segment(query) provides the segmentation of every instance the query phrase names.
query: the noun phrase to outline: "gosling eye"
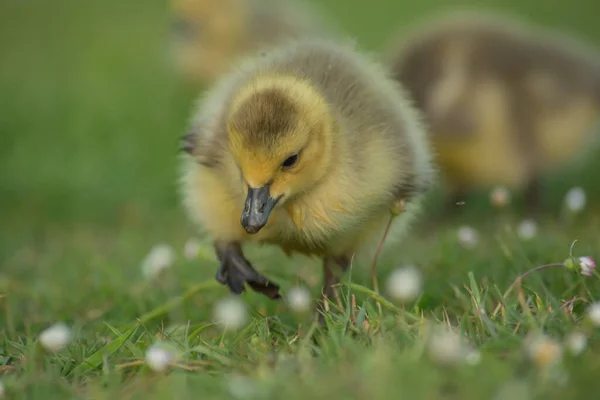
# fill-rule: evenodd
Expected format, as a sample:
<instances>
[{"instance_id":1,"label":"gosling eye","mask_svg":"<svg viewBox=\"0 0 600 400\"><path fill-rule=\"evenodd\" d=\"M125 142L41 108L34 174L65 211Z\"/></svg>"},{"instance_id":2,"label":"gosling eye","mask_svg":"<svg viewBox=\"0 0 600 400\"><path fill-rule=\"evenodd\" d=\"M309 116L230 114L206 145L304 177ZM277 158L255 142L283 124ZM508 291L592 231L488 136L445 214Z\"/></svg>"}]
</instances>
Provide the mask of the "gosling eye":
<instances>
[{"instance_id":1,"label":"gosling eye","mask_svg":"<svg viewBox=\"0 0 600 400\"><path fill-rule=\"evenodd\" d=\"M295 153L286 159L281 165L282 169L287 169L292 167L297 164L298 158L298 153Z\"/></svg>"}]
</instances>

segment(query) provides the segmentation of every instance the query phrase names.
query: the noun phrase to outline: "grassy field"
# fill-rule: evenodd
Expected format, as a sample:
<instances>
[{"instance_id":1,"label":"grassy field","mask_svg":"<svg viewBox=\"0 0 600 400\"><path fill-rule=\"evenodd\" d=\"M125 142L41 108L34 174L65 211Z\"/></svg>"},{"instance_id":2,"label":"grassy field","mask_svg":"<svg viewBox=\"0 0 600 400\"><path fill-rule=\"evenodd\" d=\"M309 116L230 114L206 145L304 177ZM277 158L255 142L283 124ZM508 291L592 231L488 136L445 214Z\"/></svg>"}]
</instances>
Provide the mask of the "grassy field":
<instances>
[{"instance_id":1,"label":"grassy field","mask_svg":"<svg viewBox=\"0 0 600 400\"><path fill-rule=\"evenodd\" d=\"M457 214L443 221L432 217L438 202L435 192L412 236L399 248L382 255L379 264L381 286L396 266L416 264L424 275L423 293L415 302L400 305L373 294L367 265L356 265L342 288L342 309L329 315L326 328L316 328L309 318L251 292L243 295L250 317L247 326L236 332L225 332L213 322L213 307L229 293L213 280L217 265L208 242L200 238L200 252L192 261L184 256L184 244L197 233L182 213L176 189L178 139L186 126L191 104L198 93L171 73L166 62L167 8L163 1L82 1L3 0L0 4L0 384L10 399L236 398L477 399L586 398L600 387L600 336L585 314L600 289L598 275L587 277L555 267L532 274L506 296L502 296L519 275L537 266L566 260L574 240L573 255L600 258L600 218L597 161L584 161L544 179L544 217L538 221L538 234L530 240L520 239L515 231L521 218L519 198L502 212L491 208L486 193L472 196ZM397 1L322 0L323 6L367 50L378 50L394 29L447 3L441 0ZM503 8L534 16L539 22L570 30L600 45L596 3L524 0L503 3ZM320 290L320 267L317 261L300 258L288 259L274 249L262 248L248 252L255 265L287 290L302 282L316 298ZM552 344L536 348L531 359L529 338L544 333L561 346L573 331L588 335L588 347L577 356L564 349L562 358L554 363ZM158 279L146 280L140 267L151 248L160 243L170 244L176 253L175 261ZM464 363L454 360L451 346L431 346L431 335L438 326L451 327L468 341L473 351ZM72 342L56 354L43 350L38 339L43 330L60 321L72 328ZM146 350L158 342L170 344L179 357L166 372L154 372L145 363ZM579 215L564 220L561 207L564 194L572 185L585 187L589 206ZM464 224L479 231L479 243L471 249L460 245L456 230Z\"/></svg>"}]
</instances>

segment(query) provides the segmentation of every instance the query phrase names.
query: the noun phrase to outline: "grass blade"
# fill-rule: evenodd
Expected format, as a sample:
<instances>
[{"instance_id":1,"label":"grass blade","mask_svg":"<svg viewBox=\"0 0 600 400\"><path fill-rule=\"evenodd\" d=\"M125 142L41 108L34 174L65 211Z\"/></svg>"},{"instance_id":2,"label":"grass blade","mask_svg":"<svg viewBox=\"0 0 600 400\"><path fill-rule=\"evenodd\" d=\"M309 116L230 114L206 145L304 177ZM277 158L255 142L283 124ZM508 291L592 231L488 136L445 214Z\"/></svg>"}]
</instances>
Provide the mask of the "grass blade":
<instances>
[{"instance_id":1,"label":"grass blade","mask_svg":"<svg viewBox=\"0 0 600 400\"><path fill-rule=\"evenodd\" d=\"M114 340L94 353L72 370L69 374L69 376L79 374L83 374L96 369L103 363L104 357L108 357L118 351L135 332L138 328L136 327L130 329L123 334L119 336Z\"/></svg>"}]
</instances>

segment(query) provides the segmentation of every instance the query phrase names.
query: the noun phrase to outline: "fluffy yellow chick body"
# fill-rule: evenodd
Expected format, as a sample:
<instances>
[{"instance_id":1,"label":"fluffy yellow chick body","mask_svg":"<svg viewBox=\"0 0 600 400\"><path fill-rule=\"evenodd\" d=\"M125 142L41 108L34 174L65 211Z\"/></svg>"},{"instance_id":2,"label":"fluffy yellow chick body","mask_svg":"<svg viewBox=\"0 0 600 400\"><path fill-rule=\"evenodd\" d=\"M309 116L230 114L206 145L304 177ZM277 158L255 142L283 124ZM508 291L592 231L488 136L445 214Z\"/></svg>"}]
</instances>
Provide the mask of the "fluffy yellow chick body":
<instances>
[{"instance_id":1,"label":"fluffy yellow chick body","mask_svg":"<svg viewBox=\"0 0 600 400\"><path fill-rule=\"evenodd\" d=\"M399 45L396 40L390 50L390 65L396 78L409 90L431 127L432 142L437 154L437 163L451 190L457 194L473 188L483 188L501 184L516 189L526 189L530 208L536 208L538 178L541 173L569 161L585 147L600 117L600 58L596 52L570 37L528 27L514 18L497 14L458 11L426 22Z\"/></svg>"},{"instance_id":2,"label":"fluffy yellow chick body","mask_svg":"<svg viewBox=\"0 0 600 400\"><path fill-rule=\"evenodd\" d=\"M300 40L281 46L247 61L236 71L223 78L201 101L190 132L185 139L185 150L193 156L186 160L183 177L183 198L188 213L214 240L222 263L217 278L235 293L243 291L243 281L270 297L278 297L278 287L255 272L244 258L239 244L247 242L276 244L289 254L295 252L324 258L325 294L330 295L335 280L334 267L347 268L352 257L363 250L368 252L380 241L391 214L389 209L398 201L404 201L406 211L394 220L395 232L400 233L415 214L422 193L430 186L434 175L425 132L418 115L397 84L376 64L357 52L352 45L312 40ZM239 272L232 265L246 264Z\"/></svg>"},{"instance_id":3,"label":"fluffy yellow chick body","mask_svg":"<svg viewBox=\"0 0 600 400\"><path fill-rule=\"evenodd\" d=\"M229 70L235 61L249 54L277 44L283 41L311 35L318 36L328 34L336 29L329 29L331 23L325 20L317 9L299 1L293 0L171 0L170 5L173 28L171 44L173 61L180 72L190 80L202 84L210 83Z\"/></svg>"}]
</instances>

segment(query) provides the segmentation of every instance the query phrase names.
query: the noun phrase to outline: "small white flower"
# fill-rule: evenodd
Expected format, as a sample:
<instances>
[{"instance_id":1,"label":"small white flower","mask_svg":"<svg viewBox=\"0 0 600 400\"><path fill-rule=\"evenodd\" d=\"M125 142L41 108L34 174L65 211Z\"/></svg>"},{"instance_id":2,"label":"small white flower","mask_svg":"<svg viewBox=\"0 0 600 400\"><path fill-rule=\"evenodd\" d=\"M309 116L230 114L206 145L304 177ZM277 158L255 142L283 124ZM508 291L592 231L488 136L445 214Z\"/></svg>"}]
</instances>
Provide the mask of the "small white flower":
<instances>
[{"instance_id":1,"label":"small white flower","mask_svg":"<svg viewBox=\"0 0 600 400\"><path fill-rule=\"evenodd\" d=\"M513 380L515 381L510 381L502 386L496 393L491 400L522 400L529 399L533 398L532 394L532 390L529 385L526 381L518 380Z\"/></svg>"},{"instance_id":2,"label":"small white flower","mask_svg":"<svg viewBox=\"0 0 600 400\"><path fill-rule=\"evenodd\" d=\"M600 302L596 302L592 304L591 304L588 309L588 317L595 326L600 326Z\"/></svg>"},{"instance_id":3,"label":"small white flower","mask_svg":"<svg viewBox=\"0 0 600 400\"><path fill-rule=\"evenodd\" d=\"M153 246L149 253L143 261L142 264L142 273L148 280L156 277L173 263L175 258L175 253L169 245L163 244L158 244Z\"/></svg>"},{"instance_id":4,"label":"small white flower","mask_svg":"<svg viewBox=\"0 0 600 400\"><path fill-rule=\"evenodd\" d=\"M525 219L519 224L518 229L518 236L522 239L527 240L531 239L536 236L537 232L537 225L535 221L531 219Z\"/></svg>"},{"instance_id":5,"label":"small white flower","mask_svg":"<svg viewBox=\"0 0 600 400\"><path fill-rule=\"evenodd\" d=\"M577 258L570 257L563 262L564 267L571 271L575 271L584 276L588 276L589 277L593 276L596 268L596 264L593 258L588 256L585 256Z\"/></svg>"},{"instance_id":6,"label":"small white flower","mask_svg":"<svg viewBox=\"0 0 600 400\"><path fill-rule=\"evenodd\" d=\"M174 361L175 357L174 353L170 351L166 348L158 344L153 344L146 352L146 364L154 371L158 372L162 372L166 370L170 363Z\"/></svg>"},{"instance_id":7,"label":"small white flower","mask_svg":"<svg viewBox=\"0 0 600 400\"><path fill-rule=\"evenodd\" d=\"M214 308L214 320L223 326L227 330L235 330L239 329L245 325L247 320L246 304L237 296L230 296L217 302Z\"/></svg>"},{"instance_id":8,"label":"small white flower","mask_svg":"<svg viewBox=\"0 0 600 400\"><path fill-rule=\"evenodd\" d=\"M585 349L587 345L587 340L588 340L586 335L580 332L573 332L566 337L565 342L566 346L570 351L574 355L578 355L582 353Z\"/></svg>"},{"instance_id":9,"label":"small white flower","mask_svg":"<svg viewBox=\"0 0 600 400\"><path fill-rule=\"evenodd\" d=\"M493 206L498 208L502 208L506 206L510 201L510 192L506 187L502 186L497 186L491 191L490 196L490 200Z\"/></svg>"},{"instance_id":10,"label":"small white flower","mask_svg":"<svg viewBox=\"0 0 600 400\"><path fill-rule=\"evenodd\" d=\"M228 376L226 381L228 390L233 397L239 399L247 399L255 397L258 395L258 389L255 383L249 378L238 373L233 373Z\"/></svg>"},{"instance_id":11,"label":"small white flower","mask_svg":"<svg viewBox=\"0 0 600 400\"><path fill-rule=\"evenodd\" d=\"M458 237L459 241L464 248L470 249L474 248L478 243L479 239L478 234L476 230L468 226L461 226L458 230Z\"/></svg>"},{"instance_id":12,"label":"small white flower","mask_svg":"<svg viewBox=\"0 0 600 400\"><path fill-rule=\"evenodd\" d=\"M65 324L61 323L57 323L42 332L39 337L39 340L42 346L48 351L52 352L56 352L66 347L69 343L71 339L71 331Z\"/></svg>"},{"instance_id":13,"label":"small white flower","mask_svg":"<svg viewBox=\"0 0 600 400\"><path fill-rule=\"evenodd\" d=\"M200 250L201 245L198 239L194 238L190 238L185 244L184 249L184 253L185 257L189 260L192 260L198 257Z\"/></svg>"},{"instance_id":14,"label":"small white flower","mask_svg":"<svg viewBox=\"0 0 600 400\"><path fill-rule=\"evenodd\" d=\"M584 191L581 187L572 187L567 193L565 197L565 202L567 209L573 212L577 212L582 211L586 204L586 195Z\"/></svg>"},{"instance_id":15,"label":"small white flower","mask_svg":"<svg viewBox=\"0 0 600 400\"><path fill-rule=\"evenodd\" d=\"M539 366L544 367L558 363L562 357L562 348L558 342L543 334L529 336L525 341L525 351L530 360Z\"/></svg>"},{"instance_id":16,"label":"small white flower","mask_svg":"<svg viewBox=\"0 0 600 400\"><path fill-rule=\"evenodd\" d=\"M460 335L446 329L440 329L433 334L429 341L428 351L431 358L436 362L442 364L455 364L464 360L465 354L465 349L464 344Z\"/></svg>"},{"instance_id":17,"label":"small white flower","mask_svg":"<svg viewBox=\"0 0 600 400\"><path fill-rule=\"evenodd\" d=\"M579 262L581 270L580 271L581 275L588 276L593 276L596 265L596 264L592 257L586 256L582 257L579 257Z\"/></svg>"},{"instance_id":18,"label":"small white flower","mask_svg":"<svg viewBox=\"0 0 600 400\"><path fill-rule=\"evenodd\" d=\"M421 294L422 290L423 281L421 273L415 266L407 266L405 267L398 268L391 273L387 281L387 293L393 298L399 301L405 302L414 300Z\"/></svg>"},{"instance_id":19,"label":"small white flower","mask_svg":"<svg viewBox=\"0 0 600 400\"><path fill-rule=\"evenodd\" d=\"M481 360L481 353L477 350L472 350L468 352L467 353L465 357L465 362L470 365L474 366L479 364Z\"/></svg>"},{"instance_id":20,"label":"small white flower","mask_svg":"<svg viewBox=\"0 0 600 400\"><path fill-rule=\"evenodd\" d=\"M287 295L288 301L289 306L294 312L301 313L307 312L310 308L311 299L311 295L309 291L305 288L301 287L295 287L290 289Z\"/></svg>"}]
</instances>

